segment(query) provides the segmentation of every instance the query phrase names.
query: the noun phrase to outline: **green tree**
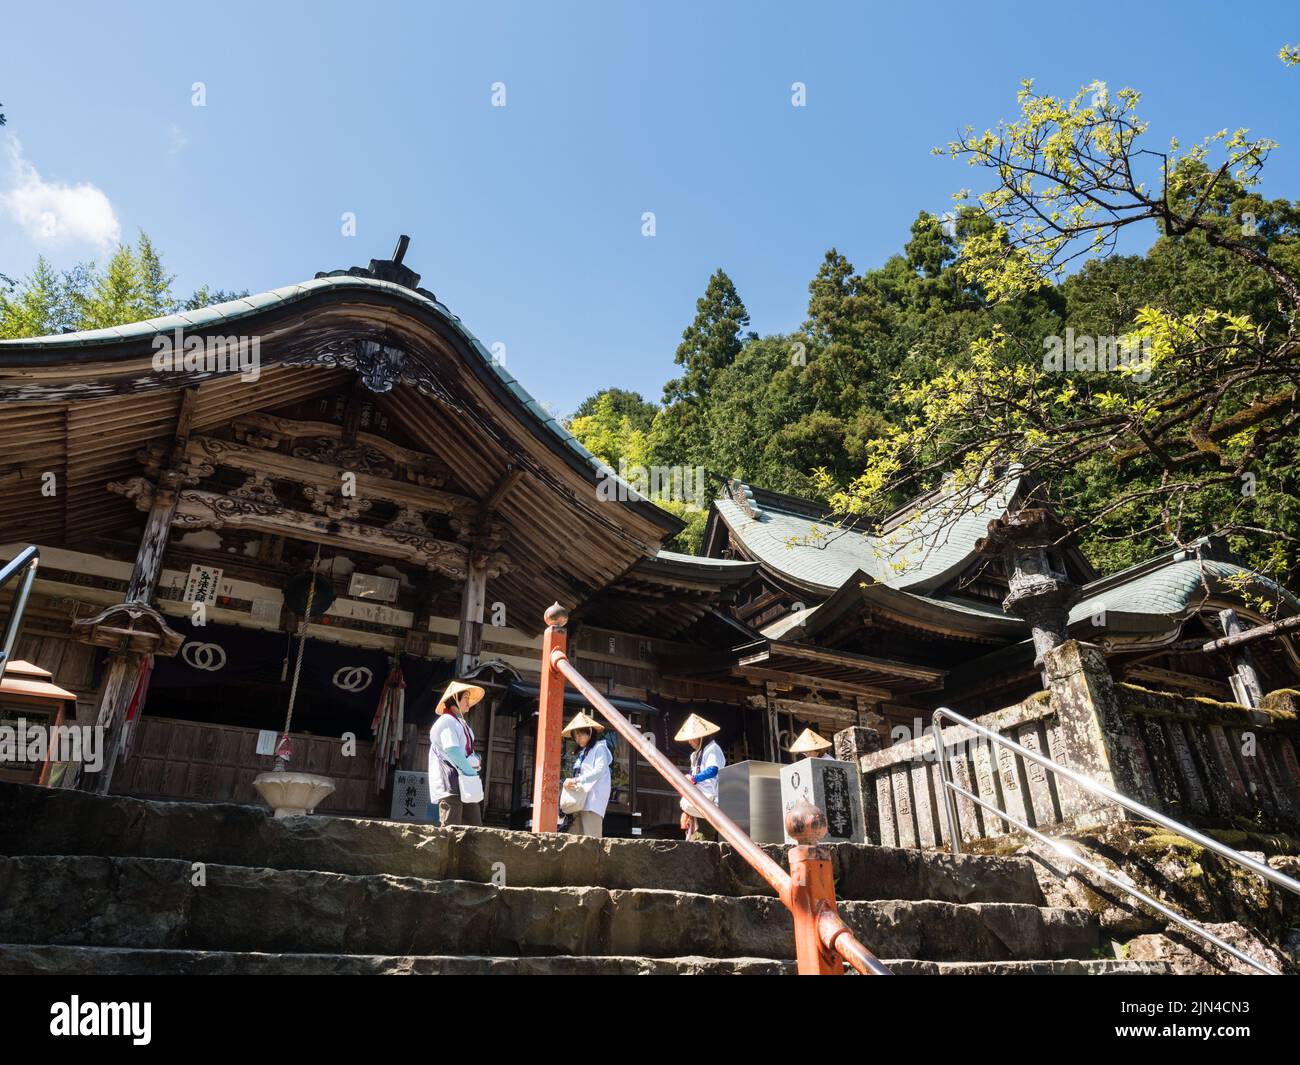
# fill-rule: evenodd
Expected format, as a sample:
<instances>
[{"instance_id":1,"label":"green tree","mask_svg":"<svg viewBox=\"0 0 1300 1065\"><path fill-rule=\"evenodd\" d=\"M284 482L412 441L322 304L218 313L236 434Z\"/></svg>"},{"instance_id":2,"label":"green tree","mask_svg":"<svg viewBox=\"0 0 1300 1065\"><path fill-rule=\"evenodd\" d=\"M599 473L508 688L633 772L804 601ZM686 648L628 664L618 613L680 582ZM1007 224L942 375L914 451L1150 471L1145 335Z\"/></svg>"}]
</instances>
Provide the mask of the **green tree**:
<instances>
[{"instance_id":1,"label":"green tree","mask_svg":"<svg viewBox=\"0 0 1300 1065\"><path fill-rule=\"evenodd\" d=\"M709 466L709 411L712 388L717 376L731 366L742 349L747 335L741 332L749 323L749 316L731 280L721 268L709 280L705 293L697 302L695 318L685 330L674 357L676 364L684 368L684 374L666 383L663 394L664 407L657 414L649 434L651 457L658 466Z\"/></svg>"},{"instance_id":2,"label":"green tree","mask_svg":"<svg viewBox=\"0 0 1300 1065\"><path fill-rule=\"evenodd\" d=\"M586 398L579 406L573 415L574 419L590 416L596 413L598 407L608 402L611 411L621 417L627 417L633 428L648 431L659 408L647 401L638 392L615 388L609 388L600 391Z\"/></svg>"},{"instance_id":3,"label":"green tree","mask_svg":"<svg viewBox=\"0 0 1300 1065\"><path fill-rule=\"evenodd\" d=\"M683 333L674 357L676 364L685 368L682 377L670 381L665 387L664 400L670 402L683 398L706 398L715 375L735 361L743 342L742 330L750 324L749 316L730 278L720 267L711 277L704 294L697 302L697 312L694 320Z\"/></svg>"},{"instance_id":4,"label":"green tree","mask_svg":"<svg viewBox=\"0 0 1300 1065\"><path fill-rule=\"evenodd\" d=\"M92 262L84 262L59 274L42 256L31 274L19 283L9 282L6 293L0 294L0 338L8 339L48 335L75 330L102 328L168 315L178 310L191 310L245 296L249 293L211 292L205 284L184 301L178 301L170 288L174 277L166 271L162 259L148 236L141 232L135 247L119 245L102 271Z\"/></svg>"},{"instance_id":5,"label":"green tree","mask_svg":"<svg viewBox=\"0 0 1300 1065\"><path fill-rule=\"evenodd\" d=\"M616 389L607 389L588 398L579 408L579 412L569 421L568 428L585 448L616 470L623 461L630 466L646 465L648 461L647 431L653 419L654 406L646 403L638 394Z\"/></svg>"},{"instance_id":6,"label":"green tree","mask_svg":"<svg viewBox=\"0 0 1300 1065\"><path fill-rule=\"evenodd\" d=\"M874 442L862 473L836 493L828 477L823 485L844 512L876 514L901 492L932 486L953 470L959 484L1004 481L1024 471L1094 535L1149 544L1179 544L1213 529L1228 533L1257 566L1293 579L1296 568L1296 524L1283 501L1296 481L1297 376L1300 360L1294 325L1300 305L1300 210L1288 200L1265 201L1255 189L1273 142L1223 131L1182 152L1175 140L1166 152L1146 148L1137 94L1126 88L1114 98L1097 82L1067 100L1039 94L1025 82L1017 119L980 134L967 130L946 151L988 173L993 182L974 207L987 224L964 239L957 269L996 309L1024 307L1045 293L1065 302L1067 326L1082 337L1017 328L1003 319L972 341L967 358L902 391L903 417ZM1143 221L1157 226L1158 244L1141 263L1114 256L1120 230ZM1118 361L1110 337L1088 332L1105 327L1123 335ZM1062 283L1071 267L1090 258L1101 263Z\"/></svg>"},{"instance_id":7,"label":"green tree","mask_svg":"<svg viewBox=\"0 0 1300 1065\"><path fill-rule=\"evenodd\" d=\"M75 328L79 311L77 300L78 282L73 274L58 274L44 257L39 257L32 273L24 280L15 295L0 296L0 338L9 339L52 334Z\"/></svg>"}]
</instances>

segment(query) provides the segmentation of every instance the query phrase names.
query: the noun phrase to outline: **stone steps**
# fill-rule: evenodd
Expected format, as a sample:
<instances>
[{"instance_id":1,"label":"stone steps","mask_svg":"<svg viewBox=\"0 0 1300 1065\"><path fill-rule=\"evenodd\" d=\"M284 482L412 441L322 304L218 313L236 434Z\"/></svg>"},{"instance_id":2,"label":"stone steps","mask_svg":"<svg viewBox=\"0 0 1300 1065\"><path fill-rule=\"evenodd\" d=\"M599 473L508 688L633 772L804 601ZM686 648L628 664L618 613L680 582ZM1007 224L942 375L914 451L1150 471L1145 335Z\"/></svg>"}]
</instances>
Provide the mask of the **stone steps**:
<instances>
[{"instance_id":1,"label":"stone steps","mask_svg":"<svg viewBox=\"0 0 1300 1065\"><path fill-rule=\"evenodd\" d=\"M535 954L613 955L793 958L794 945L791 915L777 899L756 895L724 896L658 889L613 890L600 887L505 887L466 881L210 865L203 867L204 885L194 886L195 866L183 860L84 856L19 856L0 859L0 941L297 953L530 955ZM956 903L928 900L844 900L839 907L845 920L878 955L944 961L1087 957L1101 942L1096 918L1084 911L1011 903Z\"/></svg>"},{"instance_id":2,"label":"stone steps","mask_svg":"<svg viewBox=\"0 0 1300 1065\"><path fill-rule=\"evenodd\" d=\"M74 972L90 975L725 975L795 975L794 961L757 958L594 956L551 955L526 957L427 955L305 954L9 944L0 943L0 974L39 975ZM1042 961L956 962L887 961L898 975L1142 975L1166 973L1164 964L1110 959Z\"/></svg>"},{"instance_id":3,"label":"stone steps","mask_svg":"<svg viewBox=\"0 0 1300 1065\"><path fill-rule=\"evenodd\" d=\"M764 882L726 845L652 840L598 840L492 829L445 829L375 820L317 817L276 820L258 806L148 801L0 784L0 973L67 972L672 973L778 974L793 971L792 917ZM903 974L1151 972L1163 967L1107 960L1098 919L1086 910L1048 907L1029 861L843 844L832 848L840 912L864 943ZM784 864L784 847L768 851Z\"/></svg>"},{"instance_id":4,"label":"stone steps","mask_svg":"<svg viewBox=\"0 0 1300 1065\"><path fill-rule=\"evenodd\" d=\"M447 829L388 821L330 817L273 819L265 809L246 805L163 802L0 784L0 855L84 855L165 858L272 869L304 869L357 875L374 874L496 883L522 887L600 886L613 889L652 888L721 895L774 895L766 883L726 845L667 840L603 840L492 829ZM1030 862L1023 860L876 847L842 845L831 847L838 897L849 899L904 899L958 902L1018 902L1039 905L1044 901ZM786 868L785 847L767 847L768 854Z\"/></svg>"}]
</instances>

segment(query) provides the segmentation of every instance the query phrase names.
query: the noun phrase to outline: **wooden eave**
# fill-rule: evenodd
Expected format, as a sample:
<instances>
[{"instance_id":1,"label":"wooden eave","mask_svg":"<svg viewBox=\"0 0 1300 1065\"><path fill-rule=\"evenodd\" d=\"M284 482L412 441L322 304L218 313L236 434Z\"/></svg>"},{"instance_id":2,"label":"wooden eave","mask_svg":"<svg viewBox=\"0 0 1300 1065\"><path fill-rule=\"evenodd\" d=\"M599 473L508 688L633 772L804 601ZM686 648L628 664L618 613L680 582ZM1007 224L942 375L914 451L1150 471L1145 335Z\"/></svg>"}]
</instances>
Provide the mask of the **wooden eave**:
<instances>
[{"instance_id":1,"label":"wooden eave","mask_svg":"<svg viewBox=\"0 0 1300 1065\"><path fill-rule=\"evenodd\" d=\"M0 427L5 443L0 469L7 504L0 516L0 540L71 546L139 522L131 502L107 490L107 484L140 474L139 452L168 445L175 435L183 390L196 390L191 432L207 434L243 415L273 410L347 389L358 373L351 367L311 361L331 345L354 339L376 341L405 353L407 378L374 395L376 407L397 421L416 446L445 460L465 495L484 501L512 466L523 473L496 505L494 517L509 530L504 550L520 563L496 581L489 598L507 602L511 625L532 634L540 630L542 612L555 599L572 608L603 588L681 529L681 521L642 498L602 501L596 492L603 473L585 452L546 423L549 416L488 361L480 345L442 306L393 285L343 281L209 327L189 329L187 335L260 336L261 371L258 381L242 381L237 373L203 375L154 372L151 334L70 345L53 338L0 346ZM47 472L54 474L55 494L42 494ZM174 328L161 319L159 333Z\"/></svg>"}]
</instances>

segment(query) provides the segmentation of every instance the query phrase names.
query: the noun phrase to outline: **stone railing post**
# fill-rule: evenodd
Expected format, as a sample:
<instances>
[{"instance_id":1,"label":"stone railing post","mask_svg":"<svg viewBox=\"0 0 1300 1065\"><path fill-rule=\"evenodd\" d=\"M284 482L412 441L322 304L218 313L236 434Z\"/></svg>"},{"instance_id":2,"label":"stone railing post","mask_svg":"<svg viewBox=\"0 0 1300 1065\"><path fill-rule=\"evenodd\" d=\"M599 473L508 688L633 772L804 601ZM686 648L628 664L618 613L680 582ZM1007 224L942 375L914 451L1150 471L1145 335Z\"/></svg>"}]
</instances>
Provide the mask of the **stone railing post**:
<instances>
[{"instance_id":1,"label":"stone railing post","mask_svg":"<svg viewBox=\"0 0 1300 1065\"><path fill-rule=\"evenodd\" d=\"M1153 772L1134 720L1122 708L1102 649L1071 639L1044 653L1044 667L1059 725L1062 749L1056 753L1065 765L1126 796L1155 807L1160 803L1153 791ZM1123 808L1058 779L1063 815L1083 827L1120 820L1126 816Z\"/></svg>"},{"instance_id":2,"label":"stone railing post","mask_svg":"<svg viewBox=\"0 0 1300 1065\"><path fill-rule=\"evenodd\" d=\"M861 772L861 757L881 751L883 745L879 732L875 729L862 726L851 726L833 734L832 740L834 757L838 760L854 763L861 779L861 786L858 790L862 805L862 823L865 827L867 841L879 841L879 815L874 787L869 791L866 781Z\"/></svg>"}]
</instances>

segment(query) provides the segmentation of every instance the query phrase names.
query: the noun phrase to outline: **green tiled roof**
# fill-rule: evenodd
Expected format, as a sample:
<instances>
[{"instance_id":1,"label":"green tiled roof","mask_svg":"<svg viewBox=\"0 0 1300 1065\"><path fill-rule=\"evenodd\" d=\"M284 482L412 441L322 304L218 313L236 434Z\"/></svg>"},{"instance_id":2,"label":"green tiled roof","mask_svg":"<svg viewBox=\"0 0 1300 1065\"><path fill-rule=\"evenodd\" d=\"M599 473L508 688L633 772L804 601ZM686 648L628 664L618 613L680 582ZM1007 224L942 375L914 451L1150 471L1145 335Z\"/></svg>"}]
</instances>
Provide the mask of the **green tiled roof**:
<instances>
[{"instance_id":1,"label":"green tiled roof","mask_svg":"<svg viewBox=\"0 0 1300 1065\"><path fill-rule=\"evenodd\" d=\"M1241 600L1240 581L1249 594L1285 604L1282 613L1290 615L1300 609L1300 600L1268 578L1233 563L1214 559L1182 558L1175 556L1163 565L1144 564L1093 583L1084 589L1084 597L1071 611L1070 626L1093 628L1092 619L1105 611L1104 629L1115 631L1157 631L1167 628L1198 610L1210 599Z\"/></svg>"},{"instance_id":2,"label":"green tiled roof","mask_svg":"<svg viewBox=\"0 0 1300 1065\"><path fill-rule=\"evenodd\" d=\"M973 556L973 546L996 511L997 500L980 511L979 523L957 521L941 542L918 551L919 566L893 571L884 547L865 534L849 532L836 541L814 542L789 548L776 539L802 527L804 537L815 519L765 508L755 519L729 499L717 503L727 525L743 531L742 541L757 557L802 583L826 586L860 557L871 558L872 566L855 567L843 576L823 601L774 621L761 630L763 637L805 639L830 623L850 604L874 598L918 617L948 614L954 626L983 630L993 621L1007 621L1005 636L1028 627L992 602L923 593ZM1207 606L1242 604L1246 595L1280 603L1283 616L1300 612L1300 599L1270 579L1230 561L1206 556L1202 541L1185 550L1174 550L1086 585L1069 618L1073 634L1086 639L1101 632L1138 634L1167 632ZM922 520L920 527L932 532L934 526Z\"/></svg>"},{"instance_id":3,"label":"green tiled roof","mask_svg":"<svg viewBox=\"0 0 1300 1065\"><path fill-rule=\"evenodd\" d=\"M799 584L830 594L859 570L881 584L923 592L932 590L963 568L973 559L975 542L987 534L988 523L1002 514L1015 490L1014 483L1005 490L977 500L973 506L956 507L958 497L940 492L923 500L915 511L898 515L890 530L879 536L818 521L807 513L765 505L755 507L757 517L728 497L715 502L718 515L753 557Z\"/></svg>"}]
</instances>

